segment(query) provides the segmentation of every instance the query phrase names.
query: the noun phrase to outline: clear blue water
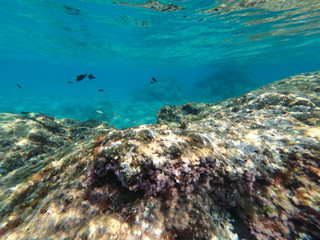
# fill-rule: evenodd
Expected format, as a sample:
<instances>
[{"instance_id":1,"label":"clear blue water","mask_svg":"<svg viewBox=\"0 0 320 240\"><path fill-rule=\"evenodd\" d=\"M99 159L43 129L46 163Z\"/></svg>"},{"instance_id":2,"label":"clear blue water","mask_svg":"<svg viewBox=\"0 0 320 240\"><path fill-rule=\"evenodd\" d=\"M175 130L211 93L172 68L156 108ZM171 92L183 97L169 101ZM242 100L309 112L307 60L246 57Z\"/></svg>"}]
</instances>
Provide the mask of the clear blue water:
<instances>
[{"instance_id":1,"label":"clear blue water","mask_svg":"<svg viewBox=\"0 0 320 240\"><path fill-rule=\"evenodd\" d=\"M120 128L133 126L139 124L156 122L156 115L161 106L168 104L181 104L188 101L213 102L242 94L247 91L285 77L303 72L320 70L320 7L318 1L302 1L294 0L278 1L274 6L236 9L230 11L226 9L215 13L205 12L226 2L229 7L236 6L239 1L199 1L172 1L170 2L186 8L180 11L161 12L150 9L118 5L108 0L2 0L0 11L0 66L1 70L0 87L0 112L40 112L60 118L71 118L83 120L94 119L106 121ZM76 75L92 72L96 79L76 82ZM159 81L155 84L150 83L152 76ZM130 3L143 3L143 1L131 0ZM17 83L23 88L18 88ZM161 2L165 4L171 1Z\"/></svg>"}]
</instances>

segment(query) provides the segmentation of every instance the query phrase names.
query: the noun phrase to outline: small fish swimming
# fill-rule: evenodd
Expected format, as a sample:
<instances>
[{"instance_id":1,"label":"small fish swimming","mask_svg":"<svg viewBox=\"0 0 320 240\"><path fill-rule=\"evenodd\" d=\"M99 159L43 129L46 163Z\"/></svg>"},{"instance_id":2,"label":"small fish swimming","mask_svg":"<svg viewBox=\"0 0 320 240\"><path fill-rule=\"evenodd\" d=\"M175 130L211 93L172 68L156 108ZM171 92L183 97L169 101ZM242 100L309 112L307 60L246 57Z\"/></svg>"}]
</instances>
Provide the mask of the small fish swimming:
<instances>
[{"instance_id":1,"label":"small fish swimming","mask_svg":"<svg viewBox=\"0 0 320 240\"><path fill-rule=\"evenodd\" d=\"M95 79L97 78L92 75L94 74L89 74L88 77L90 80Z\"/></svg>"},{"instance_id":2,"label":"small fish swimming","mask_svg":"<svg viewBox=\"0 0 320 240\"><path fill-rule=\"evenodd\" d=\"M62 6L66 9L67 13L68 14L72 15L76 15L80 16L81 14L80 15L80 10L66 5Z\"/></svg>"},{"instance_id":3,"label":"small fish swimming","mask_svg":"<svg viewBox=\"0 0 320 240\"><path fill-rule=\"evenodd\" d=\"M42 116L44 114L39 113L29 112L21 112L21 114L23 114L28 117L30 118L34 118Z\"/></svg>"},{"instance_id":4,"label":"small fish swimming","mask_svg":"<svg viewBox=\"0 0 320 240\"><path fill-rule=\"evenodd\" d=\"M99 110L96 110L98 116L102 116L103 114L103 112Z\"/></svg>"},{"instance_id":5,"label":"small fish swimming","mask_svg":"<svg viewBox=\"0 0 320 240\"><path fill-rule=\"evenodd\" d=\"M154 84L154 82L152 81L149 82L152 84Z\"/></svg>"},{"instance_id":6,"label":"small fish swimming","mask_svg":"<svg viewBox=\"0 0 320 240\"><path fill-rule=\"evenodd\" d=\"M69 84L72 84L72 81L68 81Z\"/></svg>"},{"instance_id":7,"label":"small fish swimming","mask_svg":"<svg viewBox=\"0 0 320 240\"><path fill-rule=\"evenodd\" d=\"M81 81L87 76L87 72L86 74L78 75L76 79L76 81Z\"/></svg>"},{"instance_id":8,"label":"small fish swimming","mask_svg":"<svg viewBox=\"0 0 320 240\"><path fill-rule=\"evenodd\" d=\"M103 92L105 90L102 89L98 89L99 92Z\"/></svg>"},{"instance_id":9,"label":"small fish swimming","mask_svg":"<svg viewBox=\"0 0 320 240\"><path fill-rule=\"evenodd\" d=\"M156 78L152 77L153 82L157 82Z\"/></svg>"},{"instance_id":10,"label":"small fish swimming","mask_svg":"<svg viewBox=\"0 0 320 240\"><path fill-rule=\"evenodd\" d=\"M22 88L20 85L16 83L16 84L18 88Z\"/></svg>"}]
</instances>

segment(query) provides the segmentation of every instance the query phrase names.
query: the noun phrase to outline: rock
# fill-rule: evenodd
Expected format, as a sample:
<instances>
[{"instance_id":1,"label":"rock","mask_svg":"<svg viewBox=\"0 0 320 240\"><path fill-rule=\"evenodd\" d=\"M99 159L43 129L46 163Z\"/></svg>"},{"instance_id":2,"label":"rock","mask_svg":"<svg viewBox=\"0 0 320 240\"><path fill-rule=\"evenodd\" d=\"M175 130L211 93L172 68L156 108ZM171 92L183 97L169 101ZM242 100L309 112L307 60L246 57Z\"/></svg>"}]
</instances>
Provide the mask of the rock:
<instances>
[{"instance_id":1,"label":"rock","mask_svg":"<svg viewBox=\"0 0 320 240\"><path fill-rule=\"evenodd\" d=\"M66 238L81 239L191 239L265 239L320 238L320 199L319 172L320 149L319 145L320 119L320 92L314 91L320 84L320 71L293 76L273 83L235 98L212 104L188 103L178 106L165 106L158 112L158 124L145 125L121 130L116 129L104 122L94 121L83 122L67 119L60 120L40 114L23 115L4 113L0 114L0 146L1 150L0 207L1 216L0 233L2 239L62 239Z\"/></svg>"}]
</instances>

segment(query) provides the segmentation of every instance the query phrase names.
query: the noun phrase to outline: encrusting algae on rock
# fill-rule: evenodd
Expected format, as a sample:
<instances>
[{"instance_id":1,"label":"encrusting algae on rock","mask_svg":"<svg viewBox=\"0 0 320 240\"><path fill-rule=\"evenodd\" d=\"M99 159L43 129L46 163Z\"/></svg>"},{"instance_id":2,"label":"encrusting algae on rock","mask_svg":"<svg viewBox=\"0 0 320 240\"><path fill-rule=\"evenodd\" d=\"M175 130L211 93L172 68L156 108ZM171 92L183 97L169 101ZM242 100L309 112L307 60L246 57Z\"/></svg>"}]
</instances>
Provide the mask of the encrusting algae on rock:
<instances>
[{"instance_id":1,"label":"encrusting algae on rock","mask_svg":"<svg viewBox=\"0 0 320 240\"><path fill-rule=\"evenodd\" d=\"M66 119L59 120L44 115L24 116L9 113L0 115L1 155L0 208L1 213L0 234L3 239L200 239L320 239L320 172L319 167L320 151L319 142L320 120L319 98L320 71L295 76L276 82L238 97L213 104L187 103L180 106L165 106L158 112L158 124L143 125L118 131L106 123L95 121L82 122Z\"/></svg>"}]
</instances>

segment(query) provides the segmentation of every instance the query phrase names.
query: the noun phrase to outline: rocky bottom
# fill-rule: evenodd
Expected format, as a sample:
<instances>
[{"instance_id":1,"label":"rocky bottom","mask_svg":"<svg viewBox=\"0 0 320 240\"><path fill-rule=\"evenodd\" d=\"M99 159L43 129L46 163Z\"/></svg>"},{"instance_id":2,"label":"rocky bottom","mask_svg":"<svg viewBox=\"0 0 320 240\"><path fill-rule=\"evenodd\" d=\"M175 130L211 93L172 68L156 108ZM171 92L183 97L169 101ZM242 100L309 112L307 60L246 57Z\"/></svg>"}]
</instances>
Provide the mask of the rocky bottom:
<instances>
[{"instance_id":1,"label":"rocky bottom","mask_svg":"<svg viewBox=\"0 0 320 240\"><path fill-rule=\"evenodd\" d=\"M38 113L13 114L9 113L0 113L0 236L4 239L320 239L320 172L319 168L320 150L320 71L298 75L281 80L238 97L212 104L188 103L178 106L164 106L158 113L158 123L119 130L106 123L92 120L84 122L67 119L58 119Z\"/></svg>"}]
</instances>

